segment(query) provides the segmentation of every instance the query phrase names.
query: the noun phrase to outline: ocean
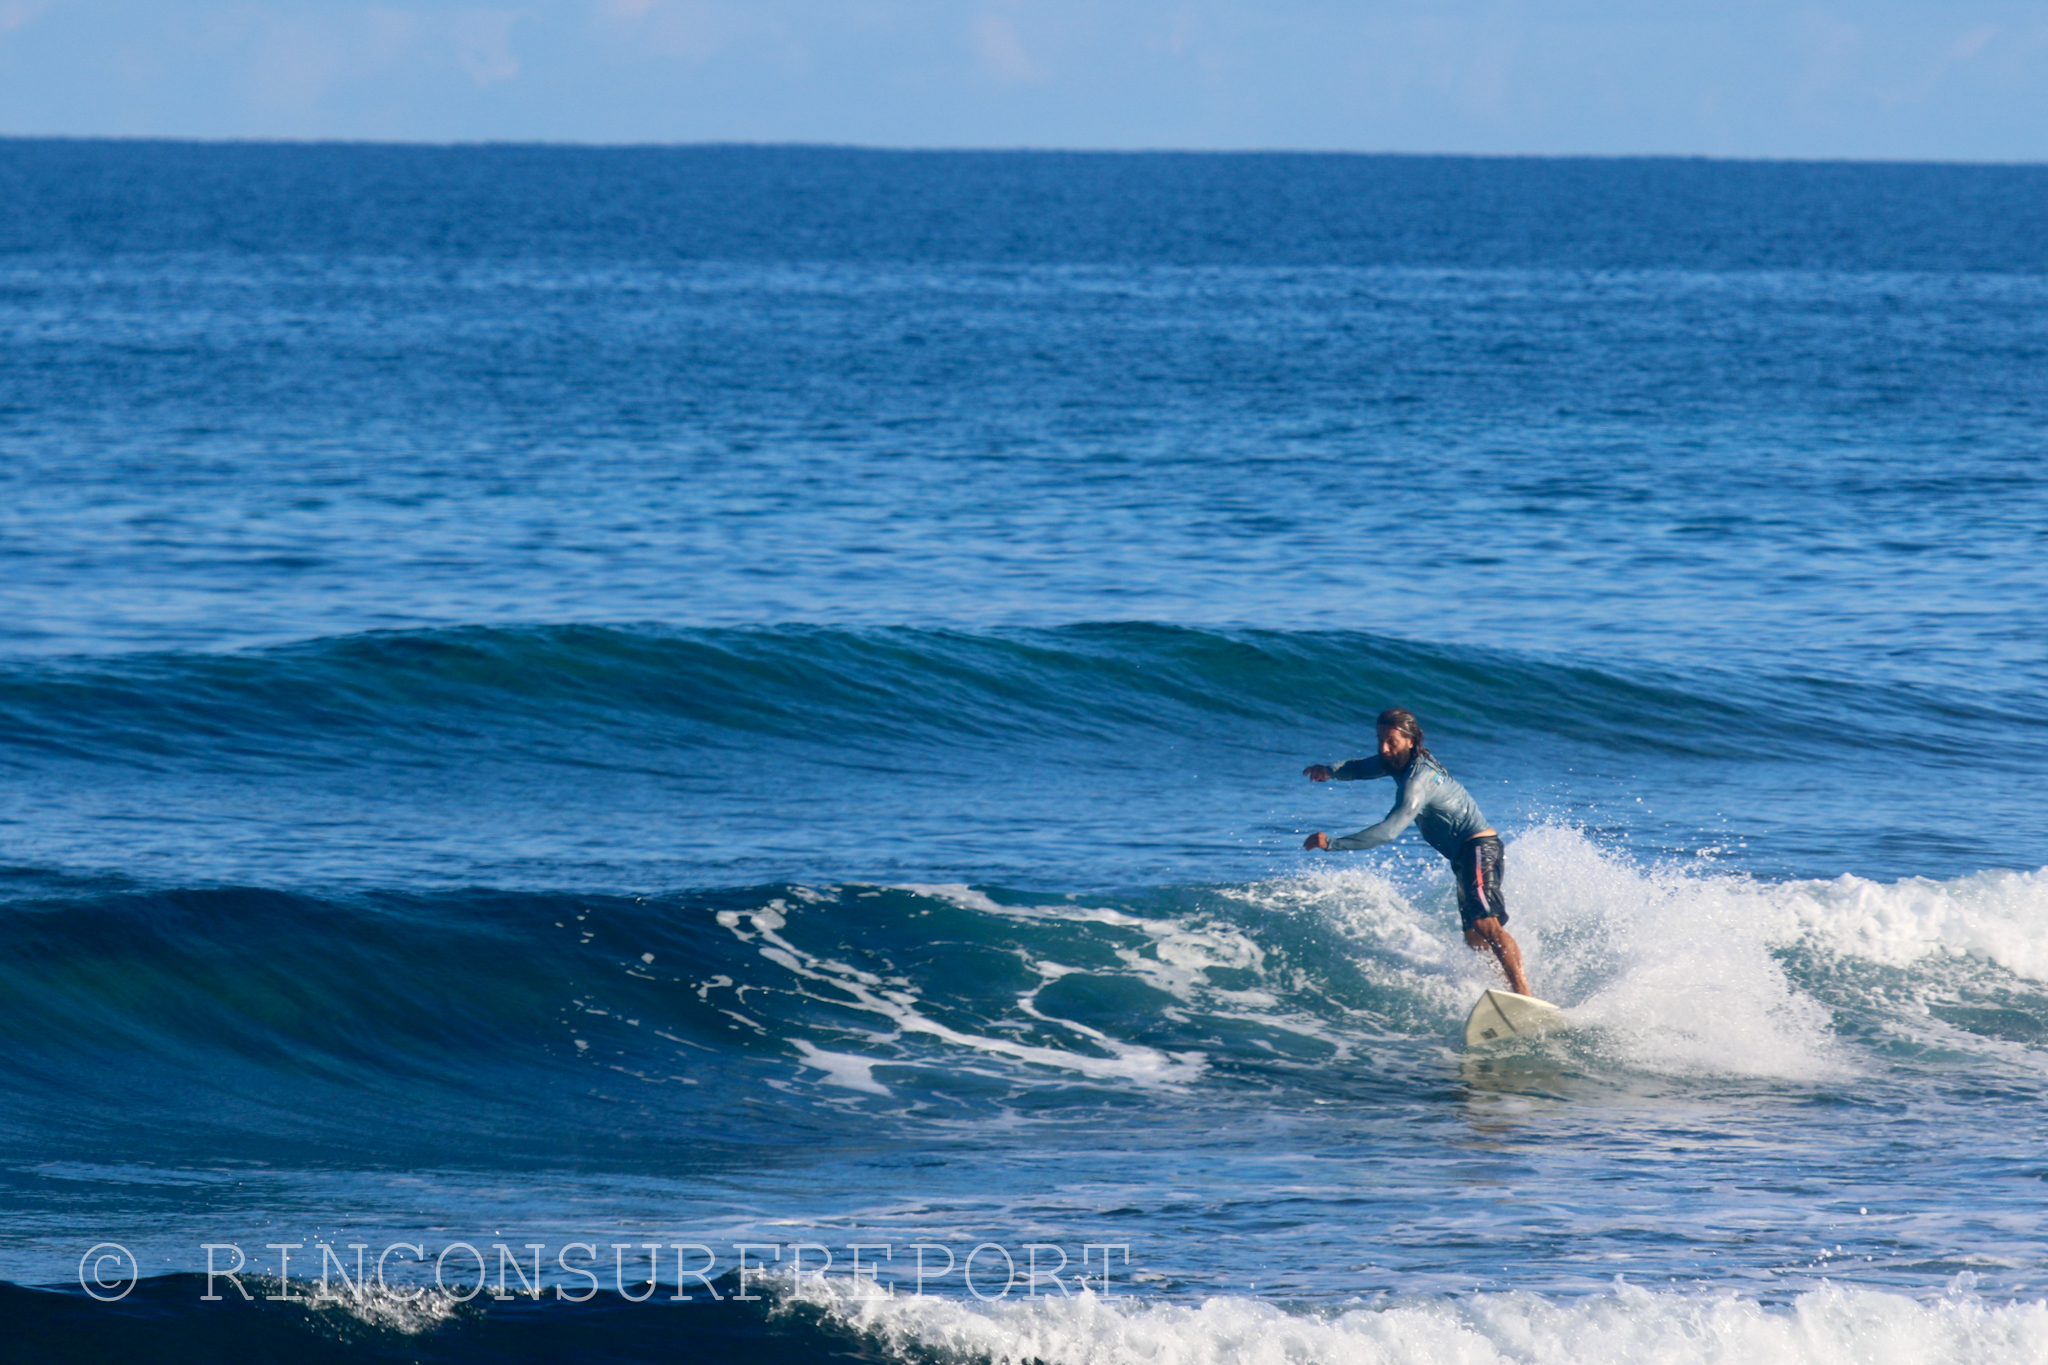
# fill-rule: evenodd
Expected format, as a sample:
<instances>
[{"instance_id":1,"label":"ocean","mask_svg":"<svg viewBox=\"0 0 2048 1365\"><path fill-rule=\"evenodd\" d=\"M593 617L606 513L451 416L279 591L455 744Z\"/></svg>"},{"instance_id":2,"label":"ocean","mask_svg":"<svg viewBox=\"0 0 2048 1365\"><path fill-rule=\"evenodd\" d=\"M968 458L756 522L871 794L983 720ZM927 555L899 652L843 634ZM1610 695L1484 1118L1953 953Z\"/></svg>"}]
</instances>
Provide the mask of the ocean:
<instances>
[{"instance_id":1,"label":"ocean","mask_svg":"<svg viewBox=\"0 0 2048 1365\"><path fill-rule=\"evenodd\" d=\"M435 147L0 140L0 1290L8 1361L696 1361L711 1365L1375 1365L1379 1362L2048 1362L2048 167L1355 156L882 152L834 148ZM1505 896L1535 991L1570 1011L1570 1032L1467 1054L1461 1021L1498 973L1463 945L1448 866L1413 833L1375 853L1303 853L1386 813L1390 783L1307 783L1302 768L1371 753L1375 714L1406 705L1506 840Z\"/></svg>"}]
</instances>

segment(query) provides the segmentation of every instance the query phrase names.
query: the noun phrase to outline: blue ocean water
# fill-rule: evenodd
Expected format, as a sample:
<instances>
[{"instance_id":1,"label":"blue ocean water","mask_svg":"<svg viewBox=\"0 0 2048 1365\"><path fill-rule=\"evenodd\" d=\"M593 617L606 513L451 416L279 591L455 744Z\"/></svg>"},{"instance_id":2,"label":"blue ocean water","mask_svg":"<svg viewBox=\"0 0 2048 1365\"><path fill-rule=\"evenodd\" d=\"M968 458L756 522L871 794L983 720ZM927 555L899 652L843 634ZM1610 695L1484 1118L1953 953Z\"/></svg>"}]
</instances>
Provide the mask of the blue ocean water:
<instances>
[{"instance_id":1,"label":"blue ocean water","mask_svg":"<svg viewBox=\"0 0 2048 1365\"><path fill-rule=\"evenodd\" d=\"M880 153L823 149L429 148L4 141L0 155L0 1273L19 1358L1047 1361L2039 1360L2048 1348L2048 951L2037 940L2048 904L2048 168L1359 157ZM1506 895L1536 990L1573 1011L1575 1031L1484 1058L1460 1050L1462 1016L1493 976L1462 944L1445 865L1413 835L1377 854L1306 856L1301 837L1379 819L1385 784L1306 784L1301 767L1368 752L1375 713L1406 704L1507 839Z\"/></svg>"}]
</instances>

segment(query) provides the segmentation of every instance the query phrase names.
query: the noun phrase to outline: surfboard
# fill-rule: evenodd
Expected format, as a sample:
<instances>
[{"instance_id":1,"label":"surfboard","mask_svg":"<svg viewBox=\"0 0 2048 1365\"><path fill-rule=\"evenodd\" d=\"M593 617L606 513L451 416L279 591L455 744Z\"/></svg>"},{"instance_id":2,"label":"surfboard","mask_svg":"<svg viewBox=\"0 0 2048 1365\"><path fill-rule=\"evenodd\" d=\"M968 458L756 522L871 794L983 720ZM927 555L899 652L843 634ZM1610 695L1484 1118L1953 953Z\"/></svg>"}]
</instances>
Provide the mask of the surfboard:
<instances>
[{"instance_id":1,"label":"surfboard","mask_svg":"<svg viewBox=\"0 0 2048 1365\"><path fill-rule=\"evenodd\" d=\"M1469 1050L1498 1045L1518 1036L1536 1036L1566 1027L1568 1022L1558 1007L1540 999L1499 989L1487 989L1472 1009L1465 1026L1465 1045Z\"/></svg>"}]
</instances>

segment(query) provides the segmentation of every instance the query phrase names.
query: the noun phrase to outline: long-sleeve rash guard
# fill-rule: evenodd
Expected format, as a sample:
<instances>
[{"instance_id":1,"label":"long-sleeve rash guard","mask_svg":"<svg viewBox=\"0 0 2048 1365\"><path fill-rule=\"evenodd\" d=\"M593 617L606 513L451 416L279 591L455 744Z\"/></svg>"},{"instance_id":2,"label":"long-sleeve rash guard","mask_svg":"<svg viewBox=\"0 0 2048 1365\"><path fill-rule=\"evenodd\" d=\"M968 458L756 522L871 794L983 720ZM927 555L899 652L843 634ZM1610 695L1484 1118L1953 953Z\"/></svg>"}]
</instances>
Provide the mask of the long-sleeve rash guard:
<instances>
[{"instance_id":1,"label":"long-sleeve rash guard","mask_svg":"<svg viewBox=\"0 0 2048 1365\"><path fill-rule=\"evenodd\" d=\"M1332 778L1342 781L1364 780L1393 775L1397 783L1397 803L1382 821L1361 831L1329 842L1332 850L1362 850L1379 846L1397 838L1412 823L1416 824L1425 840L1444 857L1454 859L1465 842L1489 826L1473 799L1434 757L1425 751L1417 754L1403 773L1390 774L1380 756L1350 760L1332 769Z\"/></svg>"}]
</instances>

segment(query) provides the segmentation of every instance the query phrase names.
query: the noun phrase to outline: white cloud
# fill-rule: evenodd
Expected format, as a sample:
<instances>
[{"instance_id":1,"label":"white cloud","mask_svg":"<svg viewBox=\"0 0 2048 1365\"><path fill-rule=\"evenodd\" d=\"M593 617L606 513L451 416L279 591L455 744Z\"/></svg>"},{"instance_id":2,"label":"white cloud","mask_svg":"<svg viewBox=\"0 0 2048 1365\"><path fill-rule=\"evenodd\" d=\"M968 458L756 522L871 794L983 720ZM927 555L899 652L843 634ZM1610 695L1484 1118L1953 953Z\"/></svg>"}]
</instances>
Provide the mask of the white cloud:
<instances>
[{"instance_id":1,"label":"white cloud","mask_svg":"<svg viewBox=\"0 0 2048 1365\"><path fill-rule=\"evenodd\" d=\"M1175 56L1185 55L1197 36L1198 28L1196 17L1185 9L1174 14L1166 41L1166 49Z\"/></svg>"},{"instance_id":2,"label":"white cloud","mask_svg":"<svg viewBox=\"0 0 2048 1365\"><path fill-rule=\"evenodd\" d=\"M1997 33L1997 27L1993 25L1984 25L1968 32L1961 36L1951 50L1950 55L1953 60L1965 60L1978 54Z\"/></svg>"},{"instance_id":3,"label":"white cloud","mask_svg":"<svg viewBox=\"0 0 2048 1365\"><path fill-rule=\"evenodd\" d=\"M700 61L716 54L759 24L730 6L698 0L601 0L599 11L603 18L630 31L631 39L642 51L659 56Z\"/></svg>"},{"instance_id":4,"label":"white cloud","mask_svg":"<svg viewBox=\"0 0 2048 1365\"><path fill-rule=\"evenodd\" d=\"M455 18L452 28L457 61L480 86L494 85L514 78L520 72L520 63L511 50L510 36L513 25L521 16L518 11L477 9L464 12Z\"/></svg>"},{"instance_id":5,"label":"white cloud","mask_svg":"<svg viewBox=\"0 0 2048 1365\"><path fill-rule=\"evenodd\" d=\"M349 76L349 55L326 30L309 24L272 21L262 27L249 47L248 85L260 107L283 114L303 114L316 108L322 98Z\"/></svg>"},{"instance_id":6,"label":"white cloud","mask_svg":"<svg viewBox=\"0 0 2048 1365\"><path fill-rule=\"evenodd\" d=\"M371 51L379 62L390 62L404 55L412 46L419 28L417 18L409 12L384 5L372 5L367 12L367 24Z\"/></svg>"},{"instance_id":7,"label":"white cloud","mask_svg":"<svg viewBox=\"0 0 2048 1365\"><path fill-rule=\"evenodd\" d=\"M401 0L346 6L322 13L272 2L223 6L209 10L213 23L193 32L205 50L224 56L235 54L243 71L239 83L266 121L266 132L302 134L325 131L330 109L380 82L399 81L488 88L515 78L523 67L512 46L514 26L532 17L529 9L470 7L445 10Z\"/></svg>"},{"instance_id":8,"label":"white cloud","mask_svg":"<svg viewBox=\"0 0 2048 1365\"><path fill-rule=\"evenodd\" d=\"M975 44L983 65L999 82L1007 85L1047 80L1047 74L1032 58L1024 46L1013 21L1003 16L985 13L976 24L974 32Z\"/></svg>"},{"instance_id":9,"label":"white cloud","mask_svg":"<svg viewBox=\"0 0 2048 1365\"><path fill-rule=\"evenodd\" d=\"M49 8L50 0L0 0L0 36L24 27Z\"/></svg>"},{"instance_id":10,"label":"white cloud","mask_svg":"<svg viewBox=\"0 0 2048 1365\"><path fill-rule=\"evenodd\" d=\"M1803 109L1819 105L1821 96L1836 92L1849 81L1863 45L1863 32L1853 24L1822 18L1805 23L1802 46L1806 48L1806 63L1795 88L1795 103Z\"/></svg>"}]
</instances>

